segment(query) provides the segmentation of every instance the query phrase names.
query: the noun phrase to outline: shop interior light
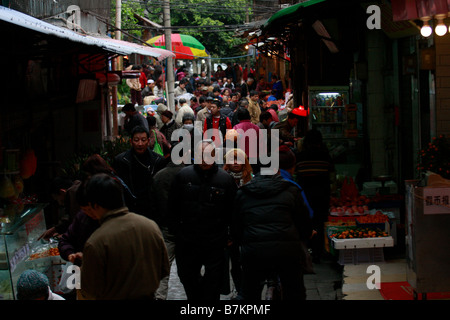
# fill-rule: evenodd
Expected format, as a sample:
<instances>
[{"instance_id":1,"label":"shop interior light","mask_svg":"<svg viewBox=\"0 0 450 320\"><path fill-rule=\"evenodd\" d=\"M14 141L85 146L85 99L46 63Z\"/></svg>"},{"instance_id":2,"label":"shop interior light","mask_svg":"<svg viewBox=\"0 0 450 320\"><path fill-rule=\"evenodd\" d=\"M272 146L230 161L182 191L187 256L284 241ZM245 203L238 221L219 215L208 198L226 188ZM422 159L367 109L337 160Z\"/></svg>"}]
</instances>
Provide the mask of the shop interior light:
<instances>
[{"instance_id":1,"label":"shop interior light","mask_svg":"<svg viewBox=\"0 0 450 320\"><path fill-rule=\"evenodd\" d=\"M438 23L438 24L435 29L435 33L439 36L441 36L445 35L447 31L447 27L442 23Z\"/></svg>"},{"instance_id":2,"label":"shop interior light","mask_svg":"<svg viewBox=\"0 0 450 320\"><path fill-rule=\"evenodd\" d=\"M321 92L323 93L319 93L319 95L328 96L335 96L339 95L339 93L333 92Z\"/></svg>"},{"instance_id":3,"label":"shop interior light","mask_svg":"<svg viewBox=\"0 0 450 320\"><path fill-rule=\"evenodd\" d=\"M424 23L420 31L422 36L425 37L429 37L432 33L432 29L428 22L429 21L424 21Z\"/></svg>"},{"instance_id":4,"label":"shop interior light","mask_svg":"<svg viewBox=\"0 0 450 320\"><path fill-rule=\"evenodd\" d=\"M438 15L440 16L436 16L436 18L438 22L435 29L435 33L439 36L442 36L446 34L447 32L447 28L443 21L444 17L443 15Z\"/></svg>"}]
</instances>

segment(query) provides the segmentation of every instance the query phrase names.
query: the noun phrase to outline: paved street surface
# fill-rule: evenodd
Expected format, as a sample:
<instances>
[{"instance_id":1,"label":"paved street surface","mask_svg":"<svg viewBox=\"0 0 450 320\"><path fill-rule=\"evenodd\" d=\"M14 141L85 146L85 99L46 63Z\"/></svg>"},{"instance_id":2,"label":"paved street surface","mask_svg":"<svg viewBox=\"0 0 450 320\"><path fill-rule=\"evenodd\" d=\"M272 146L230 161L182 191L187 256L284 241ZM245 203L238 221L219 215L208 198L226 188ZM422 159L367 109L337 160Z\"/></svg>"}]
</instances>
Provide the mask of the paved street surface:
<instances>
[{"instance_id":1,"label":"paved street surface","mask_svg":"<svg viewBox=\"0 0 450 320\"><path fill-rule=\"evenodd\" d=\"M315 264L314 267L316 274L305 275L305 285L307 292L307 300L342 300L342 294L341 288L342 284L342 266L340 266L332 259L324 258L320 264ZM171 270L168 295L167 300L186 300L186 295L183 286L180 282L177 273L176 261L174 261ZM221 295L221 300L229 300L234 296L233 292L229 295ZM231 280L231 289L234 289L233 284Z\"/></svg>"},{"instance_id":2,"label":"paved street surface","mask_svg":"<svg viewBox=\"0 0 450 320\"><path fill-rule=\"evenodd\" d=\"M323 258L320 264L314 264L314 270L317 274L308 275L304 275L307 298L307 300L342 300L342 276L343 266L339 265L333 258Z\"/></svg>"},{"instance_id":3,"label":"paved street surface","mask_svg":"<svg viewBox=\"0 0 450 320\"><path fill-rule=\"evenodd\" d=\"M169 281L169 286L167 300L186 300L186 295L183 286L180 281L178 277L177 272L176 260L175 259L172 265Z\"/></svg>"}]
</instances>

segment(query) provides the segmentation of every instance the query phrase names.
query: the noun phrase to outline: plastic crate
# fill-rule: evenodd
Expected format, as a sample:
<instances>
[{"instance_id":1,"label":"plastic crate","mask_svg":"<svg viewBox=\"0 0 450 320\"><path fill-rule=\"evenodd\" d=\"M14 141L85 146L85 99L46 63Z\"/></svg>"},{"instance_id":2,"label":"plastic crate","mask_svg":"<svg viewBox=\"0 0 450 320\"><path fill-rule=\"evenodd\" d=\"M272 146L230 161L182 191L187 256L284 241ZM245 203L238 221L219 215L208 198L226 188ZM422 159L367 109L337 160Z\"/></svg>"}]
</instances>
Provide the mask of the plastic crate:
<instances>
[{"instance_id":1,"label":"plastic crate","mask_svg":"<svg viewBox=\"0 0 450 320\"><path fill-rule=\"evenodd\" d=\"M393 247L394 245L393 237L389 236L385 237L361 238L340 239L332 238L332 244L334 248L338 250L342 250L374 248Z\"/></svg>"},{"instance_id":2,"label":"plastic crate","mask_svg":"<svg viewBox=\"0 0 450 320\"><path fill-rule=\"evenodd\" d=\"M365 263L379 263L384 262L384 254L382 246L377 248L371 248L349 249L343 249L339 250L339 259L338 261L340 265L346 265L353 264L355 265Z\"/></svg>"},{"instance_id":3,"label":"plastic crate","mask_svg":"<svg viewBox=\"0 0 450 320\"><path fill-rule=\"evenodd\" d=\"M335 225L327 223L326 227L325 228L326 232L325 245L325 249L332 255L336 257L337 253L333 245L332 239L331 235L337 232L345 231L346 230L351 229L355 229L357 225L344 225L346 226L340 225Z\"/></svg>"},{"instance_id":4,"label":"plastic crate","mask_svg":"<svg viewBox=\"0 0 450 320\"><path fill-rule=\"evenodd\" d=\"M359 223L356 219L356 223L357 227L362 228L368 228L374 230L378 229L382 231L390 232L390 224L389 222L379 223Z\"/></svg>"}]
</instances>

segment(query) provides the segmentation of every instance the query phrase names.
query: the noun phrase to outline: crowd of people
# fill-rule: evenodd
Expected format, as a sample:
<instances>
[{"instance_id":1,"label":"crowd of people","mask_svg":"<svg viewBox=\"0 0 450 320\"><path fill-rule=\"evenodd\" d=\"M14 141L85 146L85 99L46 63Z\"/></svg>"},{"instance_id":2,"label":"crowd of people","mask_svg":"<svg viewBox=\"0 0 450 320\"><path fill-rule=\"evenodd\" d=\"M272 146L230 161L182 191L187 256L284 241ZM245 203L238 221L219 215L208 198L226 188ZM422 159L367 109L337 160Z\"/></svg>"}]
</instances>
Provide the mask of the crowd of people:
<instances>
[{"instance_id":1,"label":"crowd of people","mask_svg":"<svg viewBox=\"0 0 450 320\"><path fill-rule=\"evenodd\" d=\"M286 114L281 113L277 104L271 104L257 89L249 69L240 84L249 86L245 97L233 78L230 89L227 69L218 68L216 76L226 75L218 80L189 77L186 72L179 82L180 92L193 82L196 94L189 102L181 97L174 115L163 102L158 104L155 114L144 117L132 103L125 105L126 119L124 126L131 143L130 149L116 156L110 165L98 153L88 158L81 168L85 174L82 179L55 188L55 195L64 206L69 220L47 231L43 238L59 235L60 258L81 267L81 288L73 293L80 299L167 299L171 265L176 258L178 275L189 300L196 301L219 300L221 294L230 294L230 273L235 287L235 299L260 300L264 284L273 276L280 280L285 300L303 300L307 298L302 276L310 271L308 247L312 248L317 262L324 247L317 233L323 238L323 222L329 211L323 204L328 195L330 176L334 168L318 130L310 130L302 140L294 132L300 117L293 108L285 105ZM278 155L279 166L269 174L261 171L271 165L257 161L261 144L246 140L243 150L238 143L244 131L253 130L258 140L260 129L279 130L278 141L271 140ZM173 150L187 141L173 133L184 127L194 137L199 134L201 142L189 144L188 157L179 157ZM223 149L223 162L217 160L216 153ZM210 137L205 135L210 128L217 134ZM191 162L194 155L200 155L200 162ZM280 97L276 89L272 89L270 96ZM297 148L299 140L304 141L304 148ZM256 154L251 150L257 143ZM174 162L174 156L183 160Z\"/></svg>"},{"instance_id":2,"label":"crowd of people","mask_svg":"<svg viewBox=\"0 0 450 320\"><path fill-rule=\"evenodd\" d=\"M243 67L237 63L228 63L225 69L218 65L216 71L213 71L209 79L204 72L191 74L182 66L175 70L175 87L174 91L175 105L174 115L177 119L177 123L181 126L182 115L187 112L193 113L197 118L197 113L204 108L204 100L208 98L216 98L220 100L223 110L220 112L231 119L243 100L248 101L252 119L255 124L259 122L259 114L270 109L281 112L282 121L292 107L293 95L277 74L270 74L267 82L262 75L257 81L255 71L247 65ZM134 106L145 106L162 104L167 105L167 92L164 86L164 74L160 65L156 64L131 65L126 68L139 73L139 78L130 78L126 80L130 93L130 104ZM156 113L153 108L148 112L155 117ZM198 119L202 122L204 116L204 110ZM278 116L274 120L278 122Z\"/></svg>"},{"instance_id":3,"label":"crowd of people","mask_svg":"<svg viewBox=\"0 0 450 320\"><path fill-rule=\"evenodd\" d=\"M135 82L145 82L146 77L155 76L148 83L142 91L142 96L148 101L146 112L137 112L137 105L141 105L135 98L121 109L125 115L122 133L130 135L133 126L140 125L149 129L146 120L153 124L151 130L152 138L151 148L155 148L166 158L171 151L171 135L176 130L182 128L192 131L196 130L204 133L209 129L219 129L223 139L212 138L218 147L223 142L227 131L241 123L238 127L245 131L249 129L279 129L283 143L295 148L298 139L292 131L296 126L296 120L284 122L290 115L293 108L293 95L290 89L285 89L282 80L275 74L271 74L271 82L265 82L263 77L259 77L258 81L255 80L255 71L246 65L243 69L238 63L228 63L227 68L223 69L220 64L209 80L205 73L191 74L182 67L176 69L175 106L174 110L168 110L166 99L155 94L155 83L161 80L163 74L158 73L158 78L152 73L144 72L154 67L143 65L139 67L129 66L140 70L141 74L140 80L135 78ZM130 96L133 97L133 89L130 85ZM247 120L247 110L250 116Z\"/></svg>"}]
</instances>

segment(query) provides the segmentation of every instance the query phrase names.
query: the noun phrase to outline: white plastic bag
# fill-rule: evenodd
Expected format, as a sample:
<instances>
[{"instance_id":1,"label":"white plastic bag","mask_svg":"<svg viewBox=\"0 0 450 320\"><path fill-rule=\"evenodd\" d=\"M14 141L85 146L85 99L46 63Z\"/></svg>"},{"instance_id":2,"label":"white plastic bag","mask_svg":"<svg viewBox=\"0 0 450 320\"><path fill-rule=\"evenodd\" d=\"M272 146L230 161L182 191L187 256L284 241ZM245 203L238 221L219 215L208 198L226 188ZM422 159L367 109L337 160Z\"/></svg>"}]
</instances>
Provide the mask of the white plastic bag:
<instances>
[{"instance_id":1,"label":"white plastic bag","mask_svg":"<svg viewBox=\"0 0 450 320\"><path fill-rule=\"evenodd\" d=\"M66 262L66 263L61 265L62 272L61 274L61 278L56 291L65 294L67 294L73 291L73 285L69 288L68 286L69 282L73 279L69 278L74 274L72 272L68 272L68 268L74 265L70 262Z\"/></svg>"}]
</instances>

